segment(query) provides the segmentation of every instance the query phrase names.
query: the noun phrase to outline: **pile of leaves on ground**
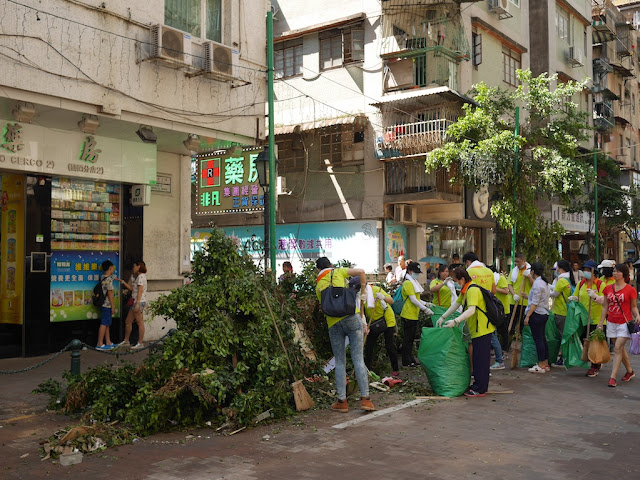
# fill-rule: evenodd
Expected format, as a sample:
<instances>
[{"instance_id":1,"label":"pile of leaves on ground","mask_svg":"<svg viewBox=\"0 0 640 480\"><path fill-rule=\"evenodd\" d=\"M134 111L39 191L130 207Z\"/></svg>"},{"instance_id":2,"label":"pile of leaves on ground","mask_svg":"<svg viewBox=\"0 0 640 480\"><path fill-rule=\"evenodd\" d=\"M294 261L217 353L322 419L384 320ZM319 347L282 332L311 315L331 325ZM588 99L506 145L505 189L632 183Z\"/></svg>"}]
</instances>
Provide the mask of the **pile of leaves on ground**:
<instances>
[{"instance_id":1,"label":"pile of leaves on ground","mask_svg":"<svg viewBox=\"0 0 640 480\"><path fill-rule=\"evenodd\" d=\"M77 378L67 376L68 386L59 392L50 384L40 389L57 397L51 404L62 406L66 413L81 413L86 423L118 421L134 435L147 435L162 431L199 426L242 426L251 424L258 415L270 409L273 418L283 418L293 413L295 406L290 385L292 376L277 336L264 295L268 298L298 379L320 373L319 364L310 362L300 352L299 344L293 341L293 319L300 313L291 295L278 289L268 276L262 274L247 255L238 252L236 245L219 230L213 230L202 251L194 254L192 282L155 301L152 306L153 314L176 320L176 333L165 339L161 350L138 365L126 364L120 366L104 365L94 368Z\"/></svg>"},{"instance_id":2,"label":"pile of leaves on ground","mask_svg":"<svg viewBox=\"0 0 640 480\"><path fill-rule=\"evenodd\" d=\"M79 452L92 454L106 450L107 448L132 443L137 437L127 430L115 424L119 422L112 422L110 423L97 423L91 426L80 426L58 430L46 440L42 444L42 452L43 460L51 458L56 459L61 455Z\"/></svg>"}]
</instances>

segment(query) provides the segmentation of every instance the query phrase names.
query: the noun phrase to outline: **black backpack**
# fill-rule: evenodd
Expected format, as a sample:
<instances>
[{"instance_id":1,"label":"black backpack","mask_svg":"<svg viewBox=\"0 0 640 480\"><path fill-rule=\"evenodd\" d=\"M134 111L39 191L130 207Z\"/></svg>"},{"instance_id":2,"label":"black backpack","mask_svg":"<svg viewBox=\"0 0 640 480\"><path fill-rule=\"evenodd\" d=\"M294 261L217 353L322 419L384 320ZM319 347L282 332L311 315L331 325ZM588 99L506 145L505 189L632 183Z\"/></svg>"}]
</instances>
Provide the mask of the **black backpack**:
<instances>
[{"instance_id":1,"label":"black backpack","mask_svg":"<svg viewBox=\"0 0 640 480\"><path fill-rule=\"evenodd\" d=\"M474 287L479 288L482 293L486 306L486 312L478 307L475 307L487 316L488 322L492 324L496 327L500 326L505 322L506 318L502 302L491 292L479 285L475 284L471 284L468 288ZM476 331L478 331L478 326L476 323ZM466 306L466 300L465 302L465 308Z\"/></svg>"},{"instance_id":2,"label":"black backpack","mask_svg":"<svg viewBox=\"0 0 640 480\"><path fill-rule=\"evenodd\" d=\"M106 278L107 277L103 277L94 288L92 298L93 305L99 308L103 306L106 298L103 289L103 283Z\"/></svg>"}]
</instances>

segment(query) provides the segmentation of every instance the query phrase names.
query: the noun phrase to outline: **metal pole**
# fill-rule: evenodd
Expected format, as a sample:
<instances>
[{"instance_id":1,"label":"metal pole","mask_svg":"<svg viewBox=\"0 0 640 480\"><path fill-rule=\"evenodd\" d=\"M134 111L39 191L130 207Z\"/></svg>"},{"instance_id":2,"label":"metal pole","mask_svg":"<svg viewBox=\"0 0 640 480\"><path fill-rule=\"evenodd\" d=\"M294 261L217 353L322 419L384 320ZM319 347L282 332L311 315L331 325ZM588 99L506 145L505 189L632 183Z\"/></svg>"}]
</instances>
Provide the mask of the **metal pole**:
<instances>
[{"instance_id":1,"label":"metal pole","mask_svg":"<svg viewBox=\"0 0 640 480\"><path fill-rule=\"evenodd\" d=\"M270 265L273 276L276 272L276 260L275 256L276 248L276 230L275 217L276 197L275 152L274 129L274 66L273 53L274 49L273 42L273 15L271 9L267 13L267 56L268 84L267 88L268 100L268 134L269 156L269 245Z\"/></svg>"},{"instance_id":2,"label":"metal pole","mask_svg":"<svg viewBox=\"0 0 640 480\"><path fill-rule=\"evenodd\" d=\"M71 363L70 368L71 374L75 376L79 376L81 372L81 357L82 343L79 339L74 339L71 344L71 351L72 349L71 358Z\"/></svg>"},{"instance_id":3,"label":"metal pole","mask_svg":"<svg viewBox=\"0 0 640 480\"><path fill-rule=\"evenodd\" d=\"M597 144L593 155L594 169L596 177L594 184L594 221L595 243L595 260L598 265L600 263L599 238L599 229L598 222L599 224L598 205L598 183L597 185L598 178L597 155Z\"/></svg>"},{"instance_id":4,"label":"metal pole","mask_svg":"<svg viewBox=\"0 0 640 480\"><path fill-rule=\"evenodd\" d=\"M512 237L511 242L511 268L513 269L515 265L516 235L516 224L514 219L511 234ZM519 107L515 107L515 124L514 137L519 137ZM518 150L517 146L514 150L514 162L515 174L514 178L517 178L518 173L519 169L519 163ZM517 197L516 186L514 183L513 191L514 201L514 205L517 204Z\"/></svg>"},{"instance_id":5,"label":"metal pole","mask_svg":"<svg viewBox=\"0 0 640 480\"><path fill-rule=\"evenodd\" d=\"M268 191L265 192L264 213L264 239L263 243L264 261L265 275L268 270L270 262L270 231L269 214L270 200Z\"/></svg>"}]
</instances>

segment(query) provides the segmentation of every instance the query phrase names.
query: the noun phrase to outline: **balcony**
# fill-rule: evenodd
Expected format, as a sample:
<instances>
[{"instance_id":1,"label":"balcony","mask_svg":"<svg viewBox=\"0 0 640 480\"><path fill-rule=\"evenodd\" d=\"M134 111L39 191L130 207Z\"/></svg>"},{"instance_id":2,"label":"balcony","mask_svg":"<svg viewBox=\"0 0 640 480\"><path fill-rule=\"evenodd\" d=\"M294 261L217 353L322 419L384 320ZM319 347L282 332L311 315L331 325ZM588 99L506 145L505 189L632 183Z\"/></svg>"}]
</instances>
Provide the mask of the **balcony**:
<instances>
[{"instance_id":1,"label":"balcony","mask_svg":"<svg viewBox=\"0 0 640 480\"><path fill-rule=\"evenodd\" d=\"M393 125L385 128L383 132L383 136L378 138L377 155L378 159L389 159L393 158L424 154L442 145L446 139L446 129L454 122L444 119L433 120Z\"/></svg>"},{"instance_id":2,"label":"balcony","mask_svg":"<svg viewBox=\"0 0 640 480\"><path fill-rule=\"evenodd\" d=\"M615 126L614 109L611 101L602 101L594 104L594 110L593 114L594 128L599 131L606 131L611 129Z\"/></svg>"},{"instance_id":3,"label":"balcony","mask_svg":"<svg viewBox=\"0 0 640 480\"><path fill-rule=\"evenodd\" d=\"M616 102L614 108L614 112L615 122L625 127L630 123L632 117L631 114L631 107L630 103L624 103Z\"/></svg>"},{"instance_id":4,"label":"balcony","mask_svg":"<svg viewBox=\"0 0 640 480\"><path fill-rule=\"evenodd\" d=\"M462 186L458 183L451 183L452 173L444 169L426 173L424 155L417 158L402 159L385 162L384 166L385 180L385 195L405 195L404 201L412 201L416 203L427 203L444 200L453 201L459 201L462 194Z\"/></svg>"}]
</instances>

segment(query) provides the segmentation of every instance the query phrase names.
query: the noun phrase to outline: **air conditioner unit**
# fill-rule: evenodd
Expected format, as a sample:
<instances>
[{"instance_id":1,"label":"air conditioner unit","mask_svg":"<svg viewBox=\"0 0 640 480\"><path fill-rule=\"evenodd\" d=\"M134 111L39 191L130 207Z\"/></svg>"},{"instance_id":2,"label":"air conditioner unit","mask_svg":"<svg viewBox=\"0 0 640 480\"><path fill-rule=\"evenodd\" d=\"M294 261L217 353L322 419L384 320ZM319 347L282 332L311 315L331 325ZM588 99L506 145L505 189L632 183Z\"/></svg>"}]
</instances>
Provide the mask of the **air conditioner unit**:
<instances>
[{"instance_id":1,"label":"air conditioner unit","mask_svg":"<svg viewBox=\"0 0 640 480\"><path fill-rule=\"evenodd\" d=\"M229 47L213 41L208 41L203 43L203 49L204 59L203 64L205 72L212 74L221 78L230 80L235 77L237 58L237 52Z\"/></svg>"},{"instance_id":2,"label":"air conditioner unit","mask_svg":"<svg viewBox=\"0 0 640 480\"><path fill-rule=\"evenodd\" d=\"M489 6L489 11L496 14L500 16L509 13L509 0L488 0Z\"/></svg>"},{"instance_id":3,"label":"air conditioner unit","mask_svg":"<svg viewBox=\"0 0 640 480\"><path fill-rule=\"evenodd\" d=\"M583 52L578 47L570 46L567 55L568 64L569 62L573 67L582 66L584 65Z\"/></svg>"},{"instance_id":4,"label":"air conditioner unit","mask_svg":"<svg viewBox=\"0 0 640 480\"><path fill-rule=\"evenodd\" d=\"M399 204L394 206L394 220L396 223L408 225L413 225L417 224L417 209L415 206L403 204Z\"/></svg>"},{"instance_id":5,"label":"air conditioner unit","mask_svg":"<svg viewBox=\"0 0 640 480\"><path fill-rule=\"evenodd\" d=\"M164 60L170 63L185 65L190 65L192 48L191 43L191 35L182 31L161 24L151 25L150 31L151 35L151 58L156 58Z\"/></svg>"}]
</instances>

